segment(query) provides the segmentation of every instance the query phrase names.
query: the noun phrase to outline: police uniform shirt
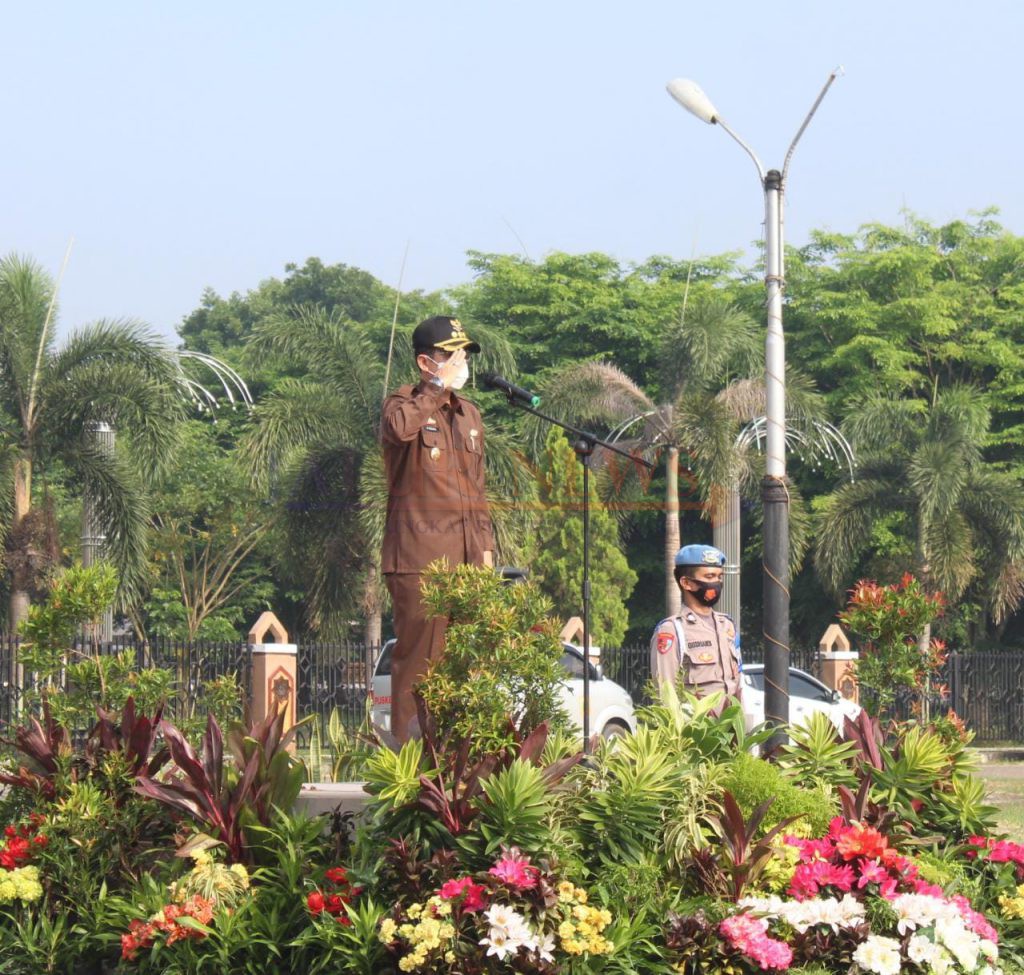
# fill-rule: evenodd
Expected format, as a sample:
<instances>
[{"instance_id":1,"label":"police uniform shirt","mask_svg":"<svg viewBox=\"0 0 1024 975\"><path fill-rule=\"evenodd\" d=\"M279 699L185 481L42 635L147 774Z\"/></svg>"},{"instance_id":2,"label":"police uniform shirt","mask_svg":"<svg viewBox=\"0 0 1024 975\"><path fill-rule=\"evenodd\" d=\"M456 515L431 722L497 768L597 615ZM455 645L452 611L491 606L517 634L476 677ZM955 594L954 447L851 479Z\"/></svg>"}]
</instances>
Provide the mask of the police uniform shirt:
<instances>
[{"instance_id":1,"label":"police uniform shirt","mask_svg":"<svg viewBox=\"0 0 1024 975\"><path fill-rule=\"evenodd\" d=\"M685 608L679 616L667 618L659 623L654 632L650 649L651 671L656 683L663 679L675 682L681 671L683 684L701 697L716 691L721 691L736 698L740 696L740 655L735 627L730 617L724 613L714 612L703 614Z\"/></svg>"}]
</instances>

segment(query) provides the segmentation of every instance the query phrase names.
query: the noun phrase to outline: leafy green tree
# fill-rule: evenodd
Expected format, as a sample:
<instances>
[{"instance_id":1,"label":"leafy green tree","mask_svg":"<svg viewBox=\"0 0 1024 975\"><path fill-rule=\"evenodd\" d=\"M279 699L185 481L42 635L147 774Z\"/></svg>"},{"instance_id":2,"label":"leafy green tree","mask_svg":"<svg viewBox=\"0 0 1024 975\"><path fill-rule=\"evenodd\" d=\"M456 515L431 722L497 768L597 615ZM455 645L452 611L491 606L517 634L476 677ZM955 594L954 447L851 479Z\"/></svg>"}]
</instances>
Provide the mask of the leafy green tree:
<instances>
[{"instance_id":1,"label":"leafy green tree","mask_svg":"<svg viewBox=\"0 0 1024 975\"><path fill-rule=\"evenodd\" d=\"M140 628L151 635L186 639L232 639L269 604L274 590L267 541L273 527L272 511L257 492L235 449L229 432L223 443L219 432L225 428L202 421L189 421L183 425L182 442L172 464L156 486L153 498L153 535L150 559L152 589L144 606L144 619Z\"/></svg>"},{"instance_id":2,"label":"leafy green tree","mask_svg":"<svg viewBox=\"0 0 1024 975\"><path fill-rule=\"evenodd\" d=\"M690 283L696 285L721 279L735 265L730 256L683 263L655 257L638 266L624 267L608 255L597 253L579 254L553 253L538 263L522 257L469 252L469 265L476 277L472 284L455 290L453 295L464 318L502 329L515 348L521 371L541 379L545 371L581 359L611 359L630 375L647 375L655 395L662 394L656 377L662 375L659 340L666 322L676 317Z\"/></svg>"},{"instance_id":3,"label":"leafy green tree","mask_svg":"<svg viewBox=\"0 0 1024 975\"><path fill-rule=\"evenodd\" d=\"M14 255L0 259L0 473L9 505L4 531L11 591L8 627L14 631L27 615L31 594L41 589L39 550L45 547L45 512L38 507L33 478L60 464L76 480L80 491L90 493L99 525L106 537L106 554L119 572L119 601L127 606L137 597L144 580L149 507L145 486L148 475L162 468L171 454L182 409L177 358L141 324L126 320L104 320L78 330L58 349L53 338L56 314L55 286L48 274L34 261ZM93 441L94 424L111 423L118 435L117 453L110 457Z\"/></svg>"},{"instance_id":4,"label":"leafy green tree","mask_svg":"<svg viewBox=\"0 0 1024 975\"><path fill-rule=\"evenodd\" d=\"M983 394L969 387L954 387L937 393L933 400L903 399L877 392L869 394L852 404L844 428L856 451L859 466L856 480L840 487L820 501L815 560L819 573L834 592L851 583L863 557L885 540L908 554L902 569L911 569L930 592L942 591L951 602L959 601L973 584L991 619L998 625L1018 608L1024 593L1024 500L1018 479L984 460L983 447L988 437L990 415ZM878 533L878 525L886 526L886 534Z\"/></svg>"},{"instance_id":5,"label":"leafy green tree","mask_svg":"<svg viewBox=\"0 0 1024 975\"><path fill-rule=\"evenodd\" d=\"M581 612L583 536L583 476L580 461L561 430L553 429L548 434L539 474L539 518L534 533L532 570L541 591L551 599L557 612L564 620ZM595 484L590 482L590 515L591 633L594 644L600 646L620 646L628 626L627 601L638 579L620 547L617 520L599 501Z\"/></svg>"},{"instance_id":6,"label":"leafy green tree","mask_svg":"<svg viewBox=\"0 0 1024 975\"><path fill-rule=\"evenodd\" d=\"M985 440L991 456L1021 468L1019 448L1024 442L1024 412L1019 405L1024 385L1024 240L1007 232L987 212L969 221L955 220L939 227L908 215L902 228L870 223L855 234L814 233L810 245L791 253L787 266L787 350L790 358L808 372L842 413L850 399L873 391L932 400L937 390L968 383L981 389L994 418Z\"/></svg>"}]
</instances>

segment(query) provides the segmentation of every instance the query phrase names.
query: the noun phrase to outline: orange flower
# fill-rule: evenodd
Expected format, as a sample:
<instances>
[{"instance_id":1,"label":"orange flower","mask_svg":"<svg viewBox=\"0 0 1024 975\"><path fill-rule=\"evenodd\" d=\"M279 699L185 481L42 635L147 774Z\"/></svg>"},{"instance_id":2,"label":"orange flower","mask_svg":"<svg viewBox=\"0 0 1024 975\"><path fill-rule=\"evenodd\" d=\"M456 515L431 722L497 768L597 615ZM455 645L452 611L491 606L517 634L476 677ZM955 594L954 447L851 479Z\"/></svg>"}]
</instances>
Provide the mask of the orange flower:
<instances>
[{"instance_id":1,"label":"orange flower","mask_svg":"<svg viewBox=\"0 0 1024 975\"><path fill-rule=\"evenodd\" d=\"M874 828L864 826L859 823L854 823L839 839L836 844L836 849L843 858L848 861L860 856L872 859L882 859L884 863L889 851L885 837Z\"/></svg>"}]
</instances>

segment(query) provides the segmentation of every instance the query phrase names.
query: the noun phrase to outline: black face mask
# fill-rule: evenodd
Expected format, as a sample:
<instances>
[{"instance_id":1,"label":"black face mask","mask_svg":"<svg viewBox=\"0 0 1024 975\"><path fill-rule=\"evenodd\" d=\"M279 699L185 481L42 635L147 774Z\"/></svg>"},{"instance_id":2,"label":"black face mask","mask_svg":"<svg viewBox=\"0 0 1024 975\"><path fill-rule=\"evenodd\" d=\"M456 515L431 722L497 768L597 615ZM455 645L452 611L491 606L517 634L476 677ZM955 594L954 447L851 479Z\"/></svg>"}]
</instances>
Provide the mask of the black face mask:
<instances>
[{"instance_id":1,"label":"black face mask","mask_svg":"<svg viewBox=\"0 0 1024 975\"><path fill-rule=\"evenodd\" d=\"M723 584L722 582L707 582L687 577L692 583L698 587L696 594L702 603L710 607L715 605L720 600Z\"/></svg>"}]
</instances>

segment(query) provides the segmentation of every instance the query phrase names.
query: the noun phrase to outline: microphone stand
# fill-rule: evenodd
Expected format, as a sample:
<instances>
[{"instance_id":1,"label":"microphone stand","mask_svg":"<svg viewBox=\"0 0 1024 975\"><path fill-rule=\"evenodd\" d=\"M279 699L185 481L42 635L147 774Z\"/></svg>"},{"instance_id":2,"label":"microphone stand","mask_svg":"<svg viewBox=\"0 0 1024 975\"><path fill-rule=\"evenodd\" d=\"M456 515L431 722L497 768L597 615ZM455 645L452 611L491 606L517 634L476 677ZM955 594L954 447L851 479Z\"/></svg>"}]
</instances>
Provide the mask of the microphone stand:
<instances>
[{"instance_id":1,"label":"microphone stand","mask_svg":"<svg viewBox=\"0 0 1024 975\"><path fill-rule=\"evenodd\" d=\"M520 400L510 392L506 392L506 398L510 404L559 428L575 437L572 447L583 467L583 561L582 608L584 665L583 671L583 753L590 754L590 610L591 598L590 575L590 522L589 477L594 449L599 446L618 454L633 462L642 464L649 469L655 468L652 463L595 435L542 412Z\"/></svg>"}]
</instances>

